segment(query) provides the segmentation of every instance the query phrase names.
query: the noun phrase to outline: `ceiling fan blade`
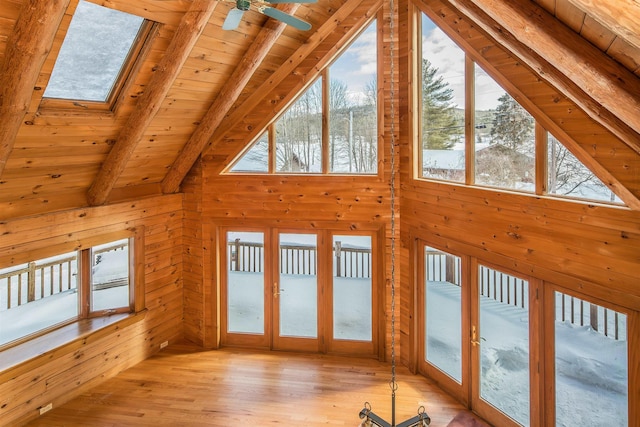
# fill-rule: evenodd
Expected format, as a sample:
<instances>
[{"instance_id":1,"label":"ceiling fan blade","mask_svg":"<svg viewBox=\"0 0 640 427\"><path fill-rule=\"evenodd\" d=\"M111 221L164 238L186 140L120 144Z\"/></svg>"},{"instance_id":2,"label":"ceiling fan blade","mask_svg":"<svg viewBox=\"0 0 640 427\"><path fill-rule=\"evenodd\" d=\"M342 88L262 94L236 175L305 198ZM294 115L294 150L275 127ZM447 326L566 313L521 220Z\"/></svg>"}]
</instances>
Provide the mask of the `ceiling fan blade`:
<instances>
[{"instance_id":1,"label":"ceiling fan blade","mask_svg":"<svg viewBox=\"0 0 640 427\"><path fill-rule=\"evenodd\" d=\"M273 4L294 3L315 3L318 1L316 0L264 0L268 3Z\"/></svg>"},{"instance_id":2,"label":"ceiling fan blade","mask_svg":"<svg viewBox=\"0 0 640 427\"><path fill-rule=\"evenodd\" d=\"M235 30L238 26L244 13L244 11L236 8L232 8L229 12L223 24L222 29L225 30Z\"/></svg>"},{"instance_id":3,"label":"ceiling fan blade","mask_svg":"<svg viewBox=\"0 0 640 427\"><path fill-rule=\"evenodd\" d=\"M260 10L262 13L272 18L279 20L300 30L305 31L309 30L311 28L310 24L297 18L287 14L277 9L273 8L266 7Z\"/></svg>"}]
</instances>

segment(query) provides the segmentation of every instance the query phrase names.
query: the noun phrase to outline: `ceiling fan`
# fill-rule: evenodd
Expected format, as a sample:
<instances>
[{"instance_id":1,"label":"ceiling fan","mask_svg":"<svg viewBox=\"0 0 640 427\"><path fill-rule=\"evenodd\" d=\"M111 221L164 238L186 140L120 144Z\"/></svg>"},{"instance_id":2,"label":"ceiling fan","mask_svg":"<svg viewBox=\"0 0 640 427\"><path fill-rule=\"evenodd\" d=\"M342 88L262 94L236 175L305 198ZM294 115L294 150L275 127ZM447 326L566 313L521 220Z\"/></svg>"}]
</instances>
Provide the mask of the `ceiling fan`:
<instances>
[{"instance_id":1,"label":"ceiling fan","mask_svg":"<svg viewBox=\"0 0 640 427\"><path fill-rule=\"evenodd\" d=\"M295 17L268 5L286 3L314 3L318 0L234 0L236 4L235 8L230 10L222 26L222 30L233 30L237 28L245 11L253 9L272 18L279 20L300 30L305 31L311 28L310 24Z\"/></svg>"}]
</instances>

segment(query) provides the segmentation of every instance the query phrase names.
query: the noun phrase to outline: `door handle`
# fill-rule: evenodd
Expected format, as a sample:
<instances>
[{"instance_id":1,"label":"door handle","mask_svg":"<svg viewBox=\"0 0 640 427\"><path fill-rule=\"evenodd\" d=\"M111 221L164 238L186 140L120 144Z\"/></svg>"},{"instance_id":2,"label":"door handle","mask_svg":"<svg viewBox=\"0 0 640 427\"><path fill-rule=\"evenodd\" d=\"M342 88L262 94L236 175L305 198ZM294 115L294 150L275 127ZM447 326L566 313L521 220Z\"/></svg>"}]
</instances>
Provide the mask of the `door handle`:
<instances>
[{"instance_id":1,"label":"door handle","mask_svg":"<svg viewBox=\"0 0 640 427\"><path fill-rule=\"evenodd\" d=\"M471 344L474 345L479 345L480 343L481 342L477 340L477 335L476 326L472 326L472 331Z\"/></svg>"},{"instance_id":2,"label":"door handle","mask_svg":"<svg viewBox=\"0 0 640 427\"><path fill-rule=\"evenodd\" d=\"M279 289L278 283L276 281L273 285L273 294L274 298L277 298L283 291L284 293L284 289Z\"/></svg>"}]
</instances>

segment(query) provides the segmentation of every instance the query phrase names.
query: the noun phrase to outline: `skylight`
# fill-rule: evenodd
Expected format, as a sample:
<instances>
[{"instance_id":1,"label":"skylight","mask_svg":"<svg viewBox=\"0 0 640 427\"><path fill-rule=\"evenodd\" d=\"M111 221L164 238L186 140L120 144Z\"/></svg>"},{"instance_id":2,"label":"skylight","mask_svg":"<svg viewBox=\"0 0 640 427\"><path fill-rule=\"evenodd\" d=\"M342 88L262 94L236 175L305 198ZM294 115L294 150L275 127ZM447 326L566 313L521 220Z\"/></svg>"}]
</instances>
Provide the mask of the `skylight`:
<instances>
[{"instance_id":1,"label":"skylight","mask_svg":"<svg viewBox=\"0 0 640 427\"><path fill-rule=\"evenodd\" d=\"M82 0L78 4L60 51L49 82L43 96L49 98L104 102L108 100L126 63L144 22L143 18L107 8Z\"/></svg>"}]
</instances>

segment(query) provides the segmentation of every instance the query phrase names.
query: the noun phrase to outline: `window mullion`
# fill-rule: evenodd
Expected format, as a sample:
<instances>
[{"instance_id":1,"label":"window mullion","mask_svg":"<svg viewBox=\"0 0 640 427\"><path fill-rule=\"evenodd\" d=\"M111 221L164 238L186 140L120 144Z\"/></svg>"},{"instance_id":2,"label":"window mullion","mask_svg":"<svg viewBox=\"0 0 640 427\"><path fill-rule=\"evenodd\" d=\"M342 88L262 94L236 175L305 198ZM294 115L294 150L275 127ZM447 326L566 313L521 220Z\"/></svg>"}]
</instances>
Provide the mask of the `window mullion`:
<instances>
[{"instance_id":1,"label":"window mullion","mask_svg":"<svg viewBox=\"0 0 640 427\"><path fill-rule=\"evenodd\" d=\"M79 252L79 263L80 265L79 270L80 274L79 281L79 294L80 296L79 301L80 305L79 316L81 318L88 318L91 310L91 302L90 298L91 294L91 249L84 249Z\"/></svg>"},{"instance_id":2,"label":"window mullion","mask_svg":"<svg viewBox=\"0 0 640 427\"><path fill-rule=\"evenodd\" d=\"M268 157L269 155L268 164L268 174L276 174L276 158L277 154L276 147L276 131L275 122L272 122L268 127Z\"/></svg>"},{"instance_id":3,"label":"window mullion","mask_svg":"<svg viewBox=\"0 0 640 427\"><path fill-rule=\"evenodd\" d=\"M465 54L465 144L465 185L473 185L475 180L475 64L469 56Z\"/></svg>"},{"instance_id":4,"label":"window mullion","mask_svg":"<svg viewBox=\"0 0 640 427\"><path fill-rule=\"evenodd\" d=\"M539 195L543 195L547 193L548 171L547 141L548 142L547 132L537 120L535 126L535 178L536 176L535 185L535 194Z\"/></svg>"},{"instance_id":5,"label":"window mullion","mask_svg":"<svg viewBox=\"0 0 640 427\"><path fill-rule=\"evenodd\" d=\"M322 74L322 128L321 132L322 150L322 174L328 174L330 170L329 160L330 156L329 143L329 116L330 94L329 69L326 67Z\"/></svg>"}]
</instances>

